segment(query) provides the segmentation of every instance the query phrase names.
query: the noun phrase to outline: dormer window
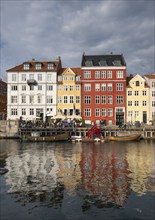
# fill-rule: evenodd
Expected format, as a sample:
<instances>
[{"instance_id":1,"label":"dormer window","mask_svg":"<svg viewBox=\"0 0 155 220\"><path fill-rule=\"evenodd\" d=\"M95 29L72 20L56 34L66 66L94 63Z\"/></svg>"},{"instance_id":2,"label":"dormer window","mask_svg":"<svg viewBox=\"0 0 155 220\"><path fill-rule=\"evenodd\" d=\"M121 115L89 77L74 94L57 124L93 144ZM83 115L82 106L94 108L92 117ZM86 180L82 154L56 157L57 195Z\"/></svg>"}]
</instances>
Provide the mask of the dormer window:
<instances>
[{"instance_id":1,"label":"dormer window","mask_svg":"<svg viewBox=\"0 0 155 220\"><path fill-rule=\"evenodd\" d=\"M48 70L50 70L54 69L54 64L52 63L48 63Z\"/></svg>"},{"instance_id":2,"label":"dormer window","mask_svg":"<svg viewBox=\"0 0 155 220\"><path fill-rule=\"evenodd\" d=\"M119 60L114 60L113 65L116 66L121 66L121 61Z\"/></svg>"},{"instance_id":3,"label":"dormer window","mask_svg":"<svg viewBox=\"0 0 155 220\"><path fill-rule=\"evenodd\" d=\"M140 85L139 81L136 81L136 86L140 86Z\"/></svg>"},{"instance_id":4,"label":"dormer window","mask_svg":"<svg viewBox=\"0 0 155 220\"><path fill-rule=\"evenodd\" d=\"M36 70L41 70L42 66L42 64L40 63L36 63Z\"/></svg>"},{"instance_id":5,"label":"dormer window","mask_svg":"<svg viewBox=\"0 0 155 220\"><path fill-rule=\"evenodd\" d=\"M29 70L30 66L30 65L31 64L27 63L25 64L24 65L24 70Z\"/></svg>"},{"instance_id":6,"label":"dormer window","mask_svg":"<svg viewBox=\"0 0 155 220\"><path fill-rule=\"evenodd\" d=\"M91 60L86 60L85 63L86 66L93 66L93 61Z\"/></svg>"},{"instance_id":7,"label":"dormer window","mask_svg":"<svg viewBox=\"0 0 155 220\"><path fill-rule=\"evenodd\" d=\"M106 60L100 60L99 63L100 66L107 66L107 64Z\"/></svg>"}]
</instances>

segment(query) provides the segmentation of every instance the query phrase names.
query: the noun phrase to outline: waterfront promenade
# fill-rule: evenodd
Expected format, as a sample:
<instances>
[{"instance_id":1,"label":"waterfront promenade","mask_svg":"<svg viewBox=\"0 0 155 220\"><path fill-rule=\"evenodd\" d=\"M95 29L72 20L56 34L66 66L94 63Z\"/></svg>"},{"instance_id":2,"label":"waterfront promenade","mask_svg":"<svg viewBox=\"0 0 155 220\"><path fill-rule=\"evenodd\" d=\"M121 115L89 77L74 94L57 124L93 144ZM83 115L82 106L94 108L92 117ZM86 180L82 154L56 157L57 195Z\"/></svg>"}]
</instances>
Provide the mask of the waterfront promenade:
<instances>
[{"instance_id":1,"label":"waterfront promenade","mask_svg":"<svg viewBox=\"0 0 155 220\"><path fill-rule=\"evenodd\" d=\"M74 135L78 136L87 136L87 133L91 126L79 127L74 126L68 127L60 127L56 126L56 127L51 126L41 127L34 126L24 127L20 127L19 125L19 121L2 121L4 120L0 121L0 138L19 138L24 135L28 135L32 132L40 132L42 136L43 135L52 135L64 133L68 132L70 136ZM141 134L144 139L155 139L155 126L153 125L147 125L143 126L139 126L141 127L137 128L134 126L127 128L120 128L117 126L101 126L101 130L103 134L104 137L107 137L109 135L115 136L116 135L122 135L137 134Z\"/></svg>"}]
</instances>

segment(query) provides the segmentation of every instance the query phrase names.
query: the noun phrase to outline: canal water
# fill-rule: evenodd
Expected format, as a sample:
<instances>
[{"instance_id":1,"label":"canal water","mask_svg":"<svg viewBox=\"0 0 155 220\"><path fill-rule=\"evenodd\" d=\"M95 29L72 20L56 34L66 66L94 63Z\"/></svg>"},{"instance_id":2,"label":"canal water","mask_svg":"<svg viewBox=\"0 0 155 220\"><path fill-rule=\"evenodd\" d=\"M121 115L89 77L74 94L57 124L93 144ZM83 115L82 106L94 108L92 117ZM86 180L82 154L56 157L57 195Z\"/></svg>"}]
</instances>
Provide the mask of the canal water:
<instances>
[{"instance_id":1,"label":"canal water","mask_svg":"<svg viewBox=\"0 0 155 220\"><path fill-rule=\"evenodd\" d=\"M0 140L0 162L1 170L8 171L0 176L0 219L3 220L92 220L109 220L113 219L122 220L151 220L155 219L155 142L143 140L139 142L117 143L113 142L105 143L72 143L68 142L50 143L22 143L17 140Z\"/></svg>"}]
</instances>

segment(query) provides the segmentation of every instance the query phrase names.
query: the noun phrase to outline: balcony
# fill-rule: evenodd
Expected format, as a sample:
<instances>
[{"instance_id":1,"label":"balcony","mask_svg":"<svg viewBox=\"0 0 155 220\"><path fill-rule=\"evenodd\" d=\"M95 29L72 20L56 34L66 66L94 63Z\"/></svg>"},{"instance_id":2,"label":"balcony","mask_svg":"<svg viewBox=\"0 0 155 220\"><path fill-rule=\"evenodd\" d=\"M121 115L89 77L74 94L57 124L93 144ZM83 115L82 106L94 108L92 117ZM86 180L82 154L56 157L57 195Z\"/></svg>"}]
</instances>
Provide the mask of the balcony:
<instances>
[{"instance_id":1,"label":"balcony","mask_svg":"<svg viewBox=\"0 0 155 220\"><path fill-rule=\"evenodd\" d=\"M33 79L29 79L28 81L27 79L27 83L29 86L33 85L37 85L37 81Z\"/></svg>"}]
</instances>

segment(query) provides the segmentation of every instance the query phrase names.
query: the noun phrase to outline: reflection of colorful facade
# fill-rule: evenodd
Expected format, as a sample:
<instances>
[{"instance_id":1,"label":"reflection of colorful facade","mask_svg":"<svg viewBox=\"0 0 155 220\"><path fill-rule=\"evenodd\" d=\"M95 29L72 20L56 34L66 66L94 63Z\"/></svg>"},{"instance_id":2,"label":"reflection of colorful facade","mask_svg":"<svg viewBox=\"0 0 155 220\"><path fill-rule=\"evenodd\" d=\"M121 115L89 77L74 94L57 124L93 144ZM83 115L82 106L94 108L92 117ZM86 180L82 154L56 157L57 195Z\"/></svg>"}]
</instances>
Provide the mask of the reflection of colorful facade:
<instances>
[{"instance_id":1,"label":"reflection of colorful facade","mask_svg":"<svg viewBox=\"0 0 155 220\"><path fill-rule=\"evenodd\" d=\"M128 195L128 179L127 175L128 173L128 164L125 157L124 152L118 152L113 149L109 150L108 148L103 148L103 146L99 147L94 146L94 148L89 148L86 146L83 151L82 156L81 163L80 163L82 175L82 182L86 191L94 195L98 196L100 200L104 201L106 203L111 203L122 206Z\"/></svg>"},{"instance_id":2,"label":"reflection of colorful facade","mask_svg":"<svg viewBox=\"0 0 155 220\"><path fill-rule=\"evenodd\" d=\"M155 172L155 167L153 164L154 158L154 154L152 154L153 150L154 149L149 149L144 145L139 146L139 148L132 144L130 147L130 151L127 152L127 159L129 166L129 168L130 172L129 177L132 181L129 183L131 184L130 187L133 191L139 194L143 194L147 191L155 191L155 187L154 184L155 178L153 170L153 166L154 166L154 170ZM152 184L151 182L152 180Z\"/></svg>"},{"instance_id":3,"label":"reflection of colorful facade","mask_svg":"<svg viewBox=\"0 0 155 220\"><path fill-rule=\"evenodd\" d=\"M79 162L80 164L81 158L81 148L79 145L78 148L73 148L70 157L67 154L65 157L65 148L62 153L62 150L61 153L59 152L60 151L56 152L56 158L58 162L59 166L59 169L57 175L60 182L64 182L63 183L65 187L67 192L71 192L76 189L77 184L80 182L81 178L81 172ZM59 150L57 147L56 151L57 150Z\"/></svg>"}]
</instances>

